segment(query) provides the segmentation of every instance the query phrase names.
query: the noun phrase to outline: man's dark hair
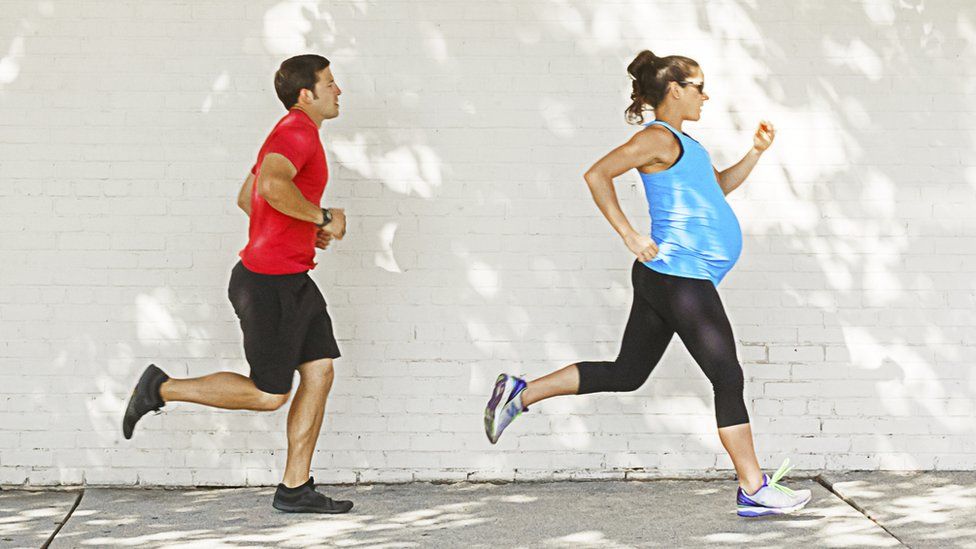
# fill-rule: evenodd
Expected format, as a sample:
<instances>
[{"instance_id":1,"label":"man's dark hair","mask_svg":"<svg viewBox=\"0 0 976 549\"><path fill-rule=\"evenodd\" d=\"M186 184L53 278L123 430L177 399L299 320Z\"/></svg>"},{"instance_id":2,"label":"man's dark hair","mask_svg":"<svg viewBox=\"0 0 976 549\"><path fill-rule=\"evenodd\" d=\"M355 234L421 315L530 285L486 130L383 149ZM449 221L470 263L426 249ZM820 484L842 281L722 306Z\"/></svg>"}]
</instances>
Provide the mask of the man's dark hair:
<instances>
[{"instance_id":1,"label":"man's dark hair","mask_svg":"<svg viewBox=\"0 0 976 549\"><path fill-rule=\"evenodd\" d=\"M329 60L317 54L305 54L292 57L283 61L275 75L274 84L277 95L287 110L291 109L298 101L299 94L302 89L308 89L314 94L314 90L317 79L317 73L330 65Z\"/></svg>"}]
</instances>

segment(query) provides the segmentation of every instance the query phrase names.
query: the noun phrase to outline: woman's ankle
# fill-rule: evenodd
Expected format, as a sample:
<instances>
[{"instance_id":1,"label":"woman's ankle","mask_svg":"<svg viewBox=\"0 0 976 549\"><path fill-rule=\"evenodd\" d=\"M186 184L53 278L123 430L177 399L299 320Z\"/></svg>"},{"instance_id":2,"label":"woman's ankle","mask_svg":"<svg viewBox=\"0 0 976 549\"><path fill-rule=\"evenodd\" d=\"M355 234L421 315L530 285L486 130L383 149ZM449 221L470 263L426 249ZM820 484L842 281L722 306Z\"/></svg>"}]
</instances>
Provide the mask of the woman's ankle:
<instances>
[{"instance_id":1,"label":"woman's ankle","mask_svg":"<svg viewBox=\"0 0 976 549\"><path fill-rule=\"evenodd\" d=\"M526 408L530 405L535 403L542 399L536 399L537 396L534 385L534 382L526 382L526 387L522 391L520 395L522 402L523 407Z\"/></svg>"},{"instance_id":2,"label":"woman's ankle","mask_svg":"<svg viewBox=\"0 0 976 549\"><path fill-rule=\"evenodd\" d=\"M762 488L763 484L763 480L762 473L758 478L754 479L739 478L739 484L740 488L748 495L752 495Z\"/></svg>"}]
</instances>

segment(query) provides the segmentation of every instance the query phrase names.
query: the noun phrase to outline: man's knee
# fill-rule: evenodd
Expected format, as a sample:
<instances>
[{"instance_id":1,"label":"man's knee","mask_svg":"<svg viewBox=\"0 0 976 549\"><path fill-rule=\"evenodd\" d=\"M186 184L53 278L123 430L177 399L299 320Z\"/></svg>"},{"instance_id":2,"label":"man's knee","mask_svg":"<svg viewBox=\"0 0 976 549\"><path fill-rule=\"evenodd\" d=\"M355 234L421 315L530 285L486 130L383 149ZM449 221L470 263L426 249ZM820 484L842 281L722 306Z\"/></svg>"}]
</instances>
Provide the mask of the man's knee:
<instances>
[{"instance_id":1,"label":"man's knee","mask_svg":"<svg viewBox=\"0 0 976 549\"><path fill-rule=\"evenodd\" d=\"M279 394L271 393L262 393L260 405L260 409L264 411L274 411L279 409L287 403L289 399L290 393Z\"/></svg>"},{"instance_id":2,"label":"man's knee","mask_svg":"<svg viewBox=\"0 0 976 549\"><path fill-rule=\"evenodd\" d=\"M299 366L299 371L302 383L308 383L320 386L331 387L334 379L333 359L319 359L321 360L310 361Z\"/></svg>"}]
</instances>

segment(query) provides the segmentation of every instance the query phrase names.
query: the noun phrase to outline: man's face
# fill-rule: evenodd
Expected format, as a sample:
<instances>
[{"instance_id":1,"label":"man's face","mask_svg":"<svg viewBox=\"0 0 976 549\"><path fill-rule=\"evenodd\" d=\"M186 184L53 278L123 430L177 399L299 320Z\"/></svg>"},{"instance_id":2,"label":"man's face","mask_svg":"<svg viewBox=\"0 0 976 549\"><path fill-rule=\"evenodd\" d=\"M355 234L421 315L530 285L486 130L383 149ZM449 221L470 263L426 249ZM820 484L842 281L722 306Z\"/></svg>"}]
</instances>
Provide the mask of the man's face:
<instances>
[{"instance_id":1,"label":"man's face","mask_svg":"<svg viewBox=\"0 0 976 549\"><path fill-rule=\"evenodd\" d=\"M317 81L315 87L315 94L316 98L308 96L309 102L309 106L324 119L329 119L336 118L339 114L339 108L338 97L342 92L336 83L330 67L326 67L317 73Z\"/></svg>"}]
</instances>

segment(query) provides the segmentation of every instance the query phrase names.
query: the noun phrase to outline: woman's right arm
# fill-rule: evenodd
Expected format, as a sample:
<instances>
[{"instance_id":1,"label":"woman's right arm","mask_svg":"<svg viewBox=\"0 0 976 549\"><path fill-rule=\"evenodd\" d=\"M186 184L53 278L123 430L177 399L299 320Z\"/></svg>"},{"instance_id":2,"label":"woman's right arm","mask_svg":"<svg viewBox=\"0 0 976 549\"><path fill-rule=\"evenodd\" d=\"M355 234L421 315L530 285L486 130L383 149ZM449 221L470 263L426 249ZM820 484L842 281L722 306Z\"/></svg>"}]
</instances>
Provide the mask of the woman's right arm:
<instances>
[{"instance_id":1,"label":"woman's right arm","mask_svg":"<svg viewBox=\"0 0 976 549\"><path fill-rule=\"evenodd\" d=\"M650 261L658 252L657 246L650 237L636 231L630 223L620 207L613 183L613 179L629 170L655 163L665 163L670 156L676 158L677 154L673 149L677 148L676 142L668 130L653 126L635 134L628 142L618 147L596 162L586 173L584 177L595 203L616 232L620 235L626 245L640 261Z\"/></svg>"}]
</instances>

